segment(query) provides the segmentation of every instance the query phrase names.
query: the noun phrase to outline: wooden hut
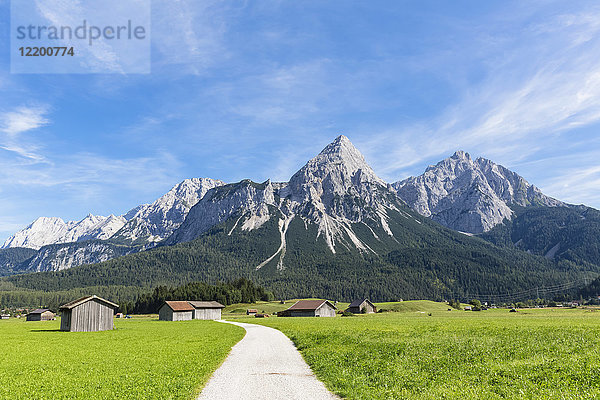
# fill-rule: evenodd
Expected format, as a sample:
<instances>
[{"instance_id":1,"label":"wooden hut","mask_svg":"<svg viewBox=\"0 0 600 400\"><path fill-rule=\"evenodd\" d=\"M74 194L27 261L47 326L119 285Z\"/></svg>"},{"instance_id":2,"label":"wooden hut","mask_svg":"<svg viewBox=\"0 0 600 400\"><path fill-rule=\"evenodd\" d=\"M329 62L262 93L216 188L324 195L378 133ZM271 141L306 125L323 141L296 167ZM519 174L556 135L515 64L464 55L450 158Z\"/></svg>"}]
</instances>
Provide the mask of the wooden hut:
<instances>
[{"instance_id":1,"label":"wooden hut","mask_svg":"<svg viewBox=\"0 0 600 400\"><path fill-rule=\"evenodd\" d=\"M165 301L165 303L160 307L159 312L159 320L170 321L175 321L192 320L194 317L194 313L195 309L189 302L185 301Z\"/></svg>"},{"instance_id":2,"label":"wooden hut","mask_svg":"<svg viewBox=\"0 0 600 400\"><path fill-rule=\"evenodd\" d=\"M286 310L278 313L277 315L283 317L336 317L336 307L327 300L300 300Z\"/></svg>"},{"instance_id":3,"label":"wooden hut","mask_svg":"<svg viewBox=\"0 0 600 400\"><path fill-rule=\"evenodd\" d=\"M377 311L376 306L366 298L362 298L364 299L359 299L352 302L349 306L347 310L348 311L355 314L368 313L376 313Z\"/></svg>"},{"instance_id":4,"label":"wooden hut","mask_svg":"<svg viewBox=\"0 0 600 400\"><path fill-rule=\"evenodd\" d=\"M53 320L55 319L55 315L51 310L47 309L36 309L27 314L26 319L28 321L46 321Z\"/></svg>"},{"instance_id":5,"label":"wooden hut","mask_svg":"<svg viewBox=\"0 0 600 400\"><path fill-rule=\"evenodd\" d=\"M247 309L246 315L255 315L259 312L258 311L257 309Z\"/></svg>"},{"instance_id":6,"label":"wooden hut","mask_svg":"<svg viewBox=\"0 0 600 400\"><path fill-rule=\"evenodd\" d=\"M63 331L80 332L88 332L109 330L113 330L113 317L118 305L94 295L92 296L87 296L63 305L58 309L61 316L61 325L60 329Z\"/></svg>"},{"instance_id":7,"label":"wooden hut","mask_svg":"<svg viewBox=\"0 0 600 400\"><path fill-rule=\"evenodd\" d=\"M225 306L215 301L188 301L194 308L193 319L208 320L221 320L221 311Z\"/></svg>"}]
</instances>

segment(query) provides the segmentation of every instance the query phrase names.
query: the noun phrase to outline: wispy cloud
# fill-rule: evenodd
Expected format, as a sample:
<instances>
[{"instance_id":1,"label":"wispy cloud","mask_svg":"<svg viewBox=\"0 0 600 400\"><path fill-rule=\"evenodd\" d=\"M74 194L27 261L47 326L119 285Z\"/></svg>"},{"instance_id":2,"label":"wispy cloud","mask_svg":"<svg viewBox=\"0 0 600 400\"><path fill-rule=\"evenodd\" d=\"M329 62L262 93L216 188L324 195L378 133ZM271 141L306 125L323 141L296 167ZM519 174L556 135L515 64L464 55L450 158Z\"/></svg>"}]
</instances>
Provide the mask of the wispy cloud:
<instances>
[{"instance_id":1,"label":"wispy cloud","mask_svg":"<svg viewBox=\"0 0 600 400\"><path fill-rule=\"evenodd\" d=\"M549 146L562 146L572 130L600 122L600 35L599 10L594 8L581 13L559 15L540 23L532 23L513 33L495 33L503 40L490 41L490 51L480 60L485 66L486 77L475 84L464 84L459 101L452 104L436 118L387 129L365 141L365 147L386 156L378 158L377 166L388 179L400 178L413 167L433 158L450 155L455 150L462 148L490 158L498 158L509 164L521 161L542 150L547 151ZM386 144L384 153L381 142Z\"/></svg>"},{"instance_id":2,"label":"wispy cloud","mask_svg":"<svg viewBox=\"0 0 600 400\"><path fill-rule=\"evenodd\" d=\"M39 146L32 140L22 135L25 133L40 128L46 125L50 122L46 117L47 111L47 107L28 107L25 106L0 114L0 131L3 135L0 135L0 149L7 151L34 162L44 162L44 157L38 153Z\"/></svg>"},{"instance_id":3,"label":"wispy cloud","mask_svg":"<svg viewBox=\"0 0 600 400\"><path fill-rule=\"evenodd\" d=\"M224 42L224 37L227 31L229 21L235 18L235 10L226 3L212 0L208 0L200 2L193 0L155 0L153 4L153 49L155 53L153 69L162 70L173 65L177 67L179 73L200 75L209 67L229 57L229 51Z\"/></svg>"},{"instance_id":4,"label":"wispy cloud","mask_svg":"<svg viewBox=\"0 0 600 400\"><path fill-rule=\"evenodd\" d=\"M545 192L552 194L556 197L564 201L579 204L595 205L600 204L600 193L597 192L600 185L600 166L587 166L579 168L570 168L557 174L556 179L549 180L549 184L542 183L542 187Z\"/></svg>"},{"instance_id":5,"label":"wispy cloud","mask_svg":"<svg viewBox=\"0 0 600 400\"><path fill-rule=\"evenodd\" d=\"M62 217L67 220L80 219L88 213L109 215L125 213L128 209L145 202L150 202L167 191L174 184L183 178L179 172L180 162L170 153L160 153L152 156L131 158L114 158L92 153L78 153L73 155L53 158L51 163L41 163L33 164L0 158L0 225L4 226L0 231L0 236L14 233L17 229L8 232L10 228L18 227L22 228L36 218L43 215ZM67 208L56 207L61 204L67 204Z\"/></svg>"},{"instance_id":6,"label":"wispy cloud","mask_svg":"<svg viewBox=\"0 0 600 400\"><path fill-rule=\"evenodd\" d=\"M14 136L20 133L41 127L48 124L49 120L45 116L46 112L46 108L42 107L21 107L14 110L3 113L0 117L1 125L0 130L10 136Z\"/></svg>"}]
</instances>

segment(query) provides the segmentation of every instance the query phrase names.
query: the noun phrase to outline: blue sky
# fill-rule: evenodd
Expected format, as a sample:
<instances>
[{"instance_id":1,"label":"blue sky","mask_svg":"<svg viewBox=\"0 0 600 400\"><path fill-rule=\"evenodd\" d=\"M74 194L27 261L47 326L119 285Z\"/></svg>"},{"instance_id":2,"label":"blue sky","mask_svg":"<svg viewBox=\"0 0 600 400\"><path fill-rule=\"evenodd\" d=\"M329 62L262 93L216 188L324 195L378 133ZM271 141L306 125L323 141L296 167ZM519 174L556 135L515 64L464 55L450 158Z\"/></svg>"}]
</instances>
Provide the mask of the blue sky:
<instances>
[{"instance_id":1,"label":"blue sky","mask_svg":"<svg viewBox=\"0 0 600 400\"><path fill-rule=\"evenodd\" d=\"M121 214L140 203L151 202L185 177L210 177L232 182L247 178L257 181L285 180L340 133L349 137L381 177L390 182L422 173L425 168L459 149L494 160L514 170L548 194L568 202L600 206L600 8L592 2L452 1L228 1L152 1L152 74L103 74L55 75L10 73L9 39L10 29L9 1L0 0L0 241L42 215L77 221L87 214Z\"/></svg>"}]
</instances>

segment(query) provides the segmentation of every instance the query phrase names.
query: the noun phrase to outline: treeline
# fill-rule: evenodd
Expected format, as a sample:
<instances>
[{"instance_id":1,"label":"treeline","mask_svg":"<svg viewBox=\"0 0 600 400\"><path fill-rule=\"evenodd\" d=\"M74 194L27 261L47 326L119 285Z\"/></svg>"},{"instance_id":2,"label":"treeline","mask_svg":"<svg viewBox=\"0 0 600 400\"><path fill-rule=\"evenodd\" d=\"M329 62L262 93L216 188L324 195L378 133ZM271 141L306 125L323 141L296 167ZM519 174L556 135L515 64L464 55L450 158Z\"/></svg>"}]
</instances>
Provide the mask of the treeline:
<instances>
[{"instance_id":1,"label":"treeline","mask_svg":"<svg viewBox=\"0 0 600 400\"><path fill-rule=\"evenodd\" d=\"M11 288L8 285L0 283L0 309L7 308L47 308L55 311L63 304L82 297L92 295L96 295L117 303L128 302L134 301L148 290L138 287L112 286L93 286L57 291L46 292L46 291Z\"/></svg>"},{"instance_id":2,"label":"treeline","mask_svg":"<svg viewBox=\"0 0 600 400\"><path fill-rule=\"evenodd\" d=\"M584 299L597 298L600 296L600 277L594 280L589 284L583 288L579 291L579 296Z\"/></svg>"},{"instance_id":3,"label":"treeline","mask_svg":"<svg viewBox=\"0 0 600 400\"><path fill-rule=\"evenodd\" d=\"M271 301L274 297L272 293L244 278L240 278L231 282L212 285L201 282L194 282L176 287L159 286L149 293L142 294L135 302L126 302L120 305L121 312L140 314L156 313L160 307L165 301L174 300L203 301L216 301L224 305L228 305L236 303L252 303L258 301Z\"/></svg>"}]
</instances>

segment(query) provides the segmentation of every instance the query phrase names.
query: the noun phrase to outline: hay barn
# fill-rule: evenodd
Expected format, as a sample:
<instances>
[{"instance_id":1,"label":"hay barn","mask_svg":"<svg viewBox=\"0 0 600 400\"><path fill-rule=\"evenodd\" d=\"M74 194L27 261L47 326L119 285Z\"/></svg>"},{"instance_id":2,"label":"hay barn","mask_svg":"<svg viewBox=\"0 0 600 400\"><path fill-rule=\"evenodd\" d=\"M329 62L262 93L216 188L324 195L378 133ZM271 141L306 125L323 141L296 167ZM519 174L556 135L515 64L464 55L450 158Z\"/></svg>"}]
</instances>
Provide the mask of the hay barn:
<instances>
[{"instance_id":1,"label":"hay barn","mask_svg":"<svg viewBox=\"0 0 600 400\"><path fill-rule=\"evenodd\" d=\"M188 301L194 308L193 319L208 320L221 320L221 311L225 306L215 301Z\"/></svg>"},{"instance_id":2,"label":"hay barn","mask_svg":"<svg viewBox=\"0 0 600 400\"><path fill-rule=\"evenodd\" d=\"M45 309L36 309L27 314L26 319L26 321L46 321L53 320L55 319L55 315L51 310Z\"/></svg>"},{"instance_id":3,"label":"hay barn","mask_svg":"<svg viewBox=\"0 0 600 400\"><path fill-rule=\"evenodd\" d=\"M159 320L170 321L177 321L192 320L194 317L194 313L195 309L189 302L185 301L165 301L165 303L160 307L159 312Z\"/></svg>"},{"instance_id":4,"label":"hay barn","mask_svg":"<svg viewBox=\"0 0 600 400\"><path fill-rule=\"evenodd\" d=\"M60 329L63 331L80 332L89 332L109 330L113 330L113 317L118 305L94 295L92 296L87 296L63 305L58 309L61 316L61 325Z\"/></svg>"},{"instance_id":5,"label":"hay barn","mask_svg":"<svg viewBox=\"0 0 600 400\"><path fill-rule=\"evenodd\" d=\"M278 313L277 315L281 317L336 317L336 308L333 304L326 300L300 300L286 310Z\"/></svg>"},{"instance_id":6,"label":"hay barn","mask_svg":"<svg viewBox=\"0 0 600 400\"><path fill-rule=\"evenodd\" d=\"M353 301L349 306L347 310L348 311L355 314L368 313L376 313L377 311L376 306L366 298Z\"/></svg>"}]
</instances>

